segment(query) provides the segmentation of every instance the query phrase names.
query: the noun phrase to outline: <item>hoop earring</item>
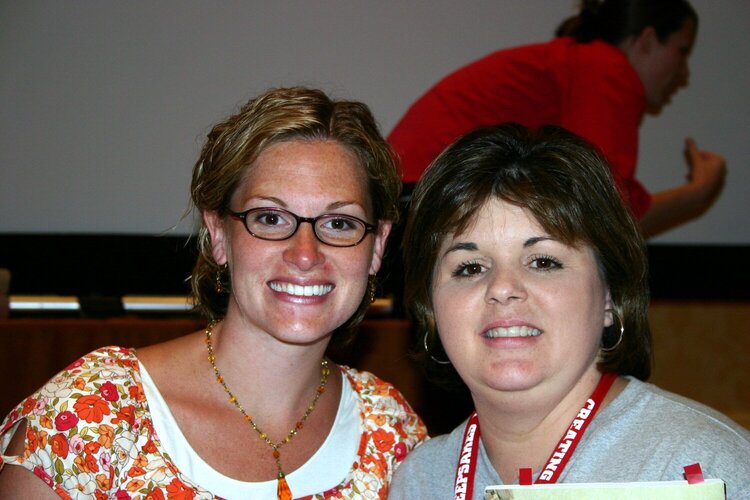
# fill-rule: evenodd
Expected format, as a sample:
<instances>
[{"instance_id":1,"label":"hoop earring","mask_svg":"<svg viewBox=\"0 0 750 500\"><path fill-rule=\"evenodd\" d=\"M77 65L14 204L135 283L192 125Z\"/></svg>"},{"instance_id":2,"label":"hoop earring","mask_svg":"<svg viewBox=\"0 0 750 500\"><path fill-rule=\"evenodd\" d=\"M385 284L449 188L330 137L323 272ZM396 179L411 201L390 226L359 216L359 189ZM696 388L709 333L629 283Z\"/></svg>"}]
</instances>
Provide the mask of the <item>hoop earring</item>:
<instances>
[{"instance_id":1,"label":"hoop earring","mask_svg":"<svg viewBox=\"0 0 750 500\"><path fill-rule=\"evenodd\" d=\"M430 353L427 342L427 334L425 334L423 338L423 343L424 345L425 351L430 358L436 363L442 365L446 365L451 364L451 360L440 360L436 358Z\"/></svg>"},{"instance_id":2,"label":"hoop earring","mask_svg":"<svg viewBox=\"0 0 750 500\"><path fill-rule=\"evenodd\" d=\"M611 352L615 350L621 343L623 339L624 333L624 323L622 318L615 308L606 310L611 312L614 318L616 318L620 325L619 332L619 336L617 341L614 345L610 347L606 347L600 346L600 350L603 352Z\"/></svg>"},{"instance_id":3,"label":"hoop earring","mask_svg":"<svg viewBox=\"0 0 750 500\"><path fill-rule=\"evenodd\" d=\"M225 263L217 268L215 279L215 291L221 294L228 293L228 290L224 283L222 279L225 272L228 271L228 263Z\"/></svg>"}]
</instances>

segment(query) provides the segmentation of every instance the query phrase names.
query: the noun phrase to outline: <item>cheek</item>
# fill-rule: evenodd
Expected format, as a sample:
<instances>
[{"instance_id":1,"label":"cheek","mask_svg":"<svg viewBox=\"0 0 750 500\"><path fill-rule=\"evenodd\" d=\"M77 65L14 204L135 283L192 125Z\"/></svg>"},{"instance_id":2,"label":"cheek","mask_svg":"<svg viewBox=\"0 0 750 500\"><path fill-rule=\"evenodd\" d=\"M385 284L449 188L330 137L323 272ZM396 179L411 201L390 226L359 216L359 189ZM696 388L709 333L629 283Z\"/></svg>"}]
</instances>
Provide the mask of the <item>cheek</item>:
<instances>
[{"instance_id":1,"label":"cheek","mask_svg":"<svg viewBox=\"0 0 750 500\"><path fill-rule=\"evenodd\" d=\"M368 244L361 244L353 248L357 253L354 255L346 255L342 256L342 259L350 269L352 273L363 274L368 275L372 266L374 257L374 245L370 243Z\"/></svg>"},{"instance_id":2,"label":"cheek","mask_svg":"<svg viewBox=\"0 0 750 500\"><path fill-rule=\"evenodd\" d=\"M433 307L437 329L440 337L444 344L449 344L458 340L461 336L461 331L467 327L471 314L469 313L472 309L469 305L470 299L467 291L458 291L449 287L441 286L434 288L432 296Z\"/></svg>"},{"instance_id":3,"label":"cheek","mask_svg":"<svg viewBox=\"0 0 750 500\"><path fill-rule=\"evenodd\" d=\"M330 254L327 260L327 264L332 266L331 269L335 269L340 278L344 279L346 284L357 290L362 289L363 293L366 288L369 274L373 260L373 245L371 244L366 246L362 245L356 247L346 248L334 254Z\"/></svg>"},{"instance_id":4,"label":"cheek","mask_svg":"<svg viewBox=\"0 0 750 500\"><path fill-rule=\"evenodd\" d=\"M588 332L587 336L591 339L593 343L598 344L604 326L606 313L605 312L607 305L605 290L597 283L593 283L587 290L580 290L581 297L589 297L588 301L578 306L580 313L580 318L579 322L583 332Z\"/></svg>"},{"instance_id":5,"label":"cheek","mask_svg":"<svg viewBox=\"0 0 750 500\"><path fill-rule=\"evenodd\" d=\"M246 286L262 283L265 275L263 271L268 269L272 266L261 264L269 262L266 253L259 249L256 251L248 252L244 249L227 246L227 261L229 264L232 282L237 288L242 283Z\"/></svg>"},{"instance_id":6,"label":"cheek","mask_svg":"<svg viewBox=\"0 0 750 500\"><path fill-rule=\"evenodd\" d=\"M446 319L447 314L445 305L442 299L442 295L438 292L433 292L432 297L432 305L437 329L441 332L446 331L448 326Z\"/></svg>"},{"instance_id":7,"label":"cheek","mask_svg":"<svg viewBox=\"0 0 750 500\"><path fill-rule=\"evenodd\" d=\"M672 83L672 81L678 77L681 72L682 64L680 55L667 55L660 63L658 70L658 80L662 85L666 85Z\"/></svg>"}]
</instances>

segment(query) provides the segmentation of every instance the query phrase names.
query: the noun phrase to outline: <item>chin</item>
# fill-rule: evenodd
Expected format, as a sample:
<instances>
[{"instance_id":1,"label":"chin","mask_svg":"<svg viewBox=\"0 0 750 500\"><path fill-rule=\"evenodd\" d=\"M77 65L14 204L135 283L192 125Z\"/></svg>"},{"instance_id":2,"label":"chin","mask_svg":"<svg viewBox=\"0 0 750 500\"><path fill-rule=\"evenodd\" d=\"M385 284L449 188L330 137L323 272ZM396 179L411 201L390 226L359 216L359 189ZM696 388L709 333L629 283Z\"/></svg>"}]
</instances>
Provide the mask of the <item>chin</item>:
<instances>
[{"instance_id":1,"label":"chin","mask_svg":"<svg viewBox=\"0 0 750 500\"><path fill-rule=\"evenodd\" d=\"M656 105L651 105L647 106L646 110L646 114L650 115L651 116L656 116L660 115L666 103L662 104Z\"/></svg>"},{"instance_id":2,"label":"chin","mask_svg":"<svg viewBox=\"0 0 750 500\"><path fill-rule=\"evenodd\" d=\"M524 391L534 387L543 381L543 374L537 370L522 363L518 364L514 363L504 363L503 367L496 367L489 373L485 377L485 384L493 390L508 392Z\"/></svg>"},{"instance_id":3,"label":"chin","mask_svg":"<svg viewBox=\"0 0 750 500\"><path fill-rule=\"evenodd\" d=\"M289 325L289 327L276 333L275 337L282 342L288 344L304 346L309 346L318 344L321 342L329 342L332 335L333 331L326 328L311 328L310 325L305 325L304 328L297 328L298 325Z\"/></svg>"}]
</instances>

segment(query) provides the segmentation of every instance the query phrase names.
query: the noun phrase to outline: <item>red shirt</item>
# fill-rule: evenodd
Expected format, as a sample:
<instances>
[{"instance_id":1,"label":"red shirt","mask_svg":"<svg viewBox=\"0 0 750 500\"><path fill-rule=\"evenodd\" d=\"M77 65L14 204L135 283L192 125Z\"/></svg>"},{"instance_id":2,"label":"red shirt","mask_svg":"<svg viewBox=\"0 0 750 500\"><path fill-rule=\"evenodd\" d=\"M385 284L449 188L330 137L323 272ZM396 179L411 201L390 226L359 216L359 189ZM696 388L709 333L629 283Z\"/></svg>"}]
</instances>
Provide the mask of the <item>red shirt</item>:
<instances>
[{"instance_id":1,"label":"red shirt","mask_svg":"<svg viewBox=\"0 0 750 500\"><path fill-rule=\"evenodd\" d=\"M651 196L635 177L638 148L638 131L646 106L643 85L624 54L614 46L600 41L582 44L570 38L557 38L549 42L496 51L446 76L415 102L393 129L388 140L400 158L403 182L416 182L430 162L455 139L477 128L512 121L533 128L547 124L561 126L585 138L597 146L608 160L623 197L639 219L650 206Z\"/></svg>"}]
</instances>

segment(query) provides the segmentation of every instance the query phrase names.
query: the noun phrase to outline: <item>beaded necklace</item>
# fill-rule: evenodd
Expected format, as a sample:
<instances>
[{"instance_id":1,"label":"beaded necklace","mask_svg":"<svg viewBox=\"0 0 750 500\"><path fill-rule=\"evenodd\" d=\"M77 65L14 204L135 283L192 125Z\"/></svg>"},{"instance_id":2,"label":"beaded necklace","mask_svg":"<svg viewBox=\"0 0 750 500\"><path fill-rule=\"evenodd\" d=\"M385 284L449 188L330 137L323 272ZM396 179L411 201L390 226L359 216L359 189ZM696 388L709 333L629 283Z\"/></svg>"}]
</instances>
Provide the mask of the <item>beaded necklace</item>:
<instances>
[{"instance_id":1,"label":"beaded necklace","mask_svg":"<svg viewBox=\"0 0 750 500\"><path fill-rule=\"evenodd\" d=\"M277 464L278 474L277 495L279 500L291 500L292 496L291 491L286 481L281 462L279 449L284 445L290 442L295 435L303 428L304 423L313 411L320 396L324 393L330 371L327 360L323 359L321 363L321 378L313 398L302 417L297 421L295 425L284 438L277 442L273 442L267 434L262 431L228 387L216 364L216 357L214 353L212 341L212 332L218 321L212 321L205 330L208 359L211 364L217 380L229 397L229 401L235 405L252 428L265 443L273 449L272 455Z\"/></svg>"}]
</instances>

